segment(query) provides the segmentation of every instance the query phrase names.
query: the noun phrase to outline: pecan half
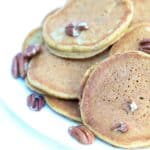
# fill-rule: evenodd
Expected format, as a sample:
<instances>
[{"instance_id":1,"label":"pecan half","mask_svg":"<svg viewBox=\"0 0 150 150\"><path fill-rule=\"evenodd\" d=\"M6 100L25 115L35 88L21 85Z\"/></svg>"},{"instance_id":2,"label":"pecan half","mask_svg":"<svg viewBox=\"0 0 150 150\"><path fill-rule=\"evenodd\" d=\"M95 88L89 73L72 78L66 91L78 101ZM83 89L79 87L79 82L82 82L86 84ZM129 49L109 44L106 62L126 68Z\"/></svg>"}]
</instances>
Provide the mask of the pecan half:
<instances>
[{"instance_id":1,"label":"pecan half","mask_svg":"<svg viewBox=\"0 0 150 150\"><path fill-rule=\"evenodd\" d=\"M18 60L18 64L19 72L21 78L25 78L27 73L28 61L29 60L24 57L23 53L19 53L17 56Z\"/></svg>"},{"instance_id":2,"label":"pecan half","mask_svg":"<svg viewBox=\"0 0 150 150\"><path fill-rule=\"evenodd\" d=\"M35 93L30 94L27 98L27 106L31 109L35 111L39 111L44 107L45 103L44 97L42 95Z\"/></svg>"},{"instance_id":3,"label":"pecan half","mask_svg":"<svg viewBox=\"0 0 150 150\"><path fill-rule=\"evenodd\" d=\"M41 45L37 44L33 44L35 45L29 45L25 50L23 53L25 58L31 58L40 52L42 49Z\"/></svg>"},{"instance_id":4,"label":"pecan half","mask_svg":"<svg viewBox=\"0 0 150 150\"><path fill-rule=\"evenodd\" d=\"M139 46L139 50L140 50L149 54L150 54L150 39L142 39L144 40L140 41Z\"/></svg>"},{"instance_id":5,"label":"pecan half","mask_svg":"<svg viewBox=\"0 0 150 150\"><path fill-rule=\"evenodd\" d=\"M94 142L95 138L95 137L91 131L84 126L82 125L78 125L80 126L70 127L69 130L70 135L80 142L80 143L85 144L92 144Z\"/></svg>"},{"instance_id":6,"label":"pecan half","mask_svg":"<svg viewBox=\"0 0 150 150\"><path fill-rule=\"evenodd\" d=\"M65 30L66 34L70 36L75 37L79 36L79 31L75 25L71 23L72 24L68 24L70 25L66 26Z\"/></svg>"},{"instance_id":7,"label":"pecan half","mask_svg":"<svg viewBox=\"0 0 150 150\"><path fill-rule=\"evenodd\" d=\"M80 22L79 24L75 24L71 23L70 24L66 26L65 31L67 35L74 37L78 37L80 34L80 32L88 29L88 24L85 22Z\"/></svg>"},{"instance_id":8,"label":"pecan half","mask_svg":"<svg viewBox=\"0 0 150 150\"><path fill-rule=\"evenodd\" d=\"M22 53L23 52L18 53L13 59L12 66L12 74L14 78L19 78L17 77L25 78L27 73L28 65L30 59L37 54L42 51L43 47L41 45L37 44L33 45L29 45L26 50Z\"/></svg>"},{"instance_id":9,"label":"pecan half","mask_svg":"<svg viewBox=\"0 0 150 150\"><path fill-rule=\"evenodd\" d=\"M129 129L128 125L126 124L128 123L122 122L118 122L120 123L116 123L111 129L111 130L116 131L118 131L122 133L126 133Z\"/></svg>"},{"instance_id":10,"label":"pecan half","mask_svg":"<svg viewBox=\"0 0 150 150\"><path fill-rule=\"evenodd\" d=\"M13 58L12 67L12 74L14 78L16 78L20 77L25 78L27 73L28 59L24 58L23 53L19 52L21 53L19 53Z\"/></svg>"},{"instance_id":11,"label":"pecan half","mask_svg":"<svg viewBox=\"0 0 150 150\"><path fill-rule=\"evenodd\" d=\"M14 78L18 78L19 77L19 73L18 60L17 55L13 58L12 67L12 74Z\"/></svg>"}]
</instances>

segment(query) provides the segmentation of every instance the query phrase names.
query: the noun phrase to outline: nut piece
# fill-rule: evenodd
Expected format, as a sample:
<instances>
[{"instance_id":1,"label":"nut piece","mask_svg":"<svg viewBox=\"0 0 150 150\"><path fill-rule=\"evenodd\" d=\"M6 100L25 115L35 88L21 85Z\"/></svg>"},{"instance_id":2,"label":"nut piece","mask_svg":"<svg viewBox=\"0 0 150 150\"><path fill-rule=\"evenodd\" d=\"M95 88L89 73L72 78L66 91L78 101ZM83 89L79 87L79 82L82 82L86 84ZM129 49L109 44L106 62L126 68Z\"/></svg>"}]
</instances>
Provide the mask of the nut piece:
<instances>
[{"instance_id":1,"label":"nut piece","mask_svg":"<svg viewBox=\"0 0 150 150\"><path fill-rule=\"evenodd\" d=\"M134 101L127 101L126 103L122 104L123 111L124 109L126 112L127 113L136 111L138 108L138 107Z\"/></svg>"},{"instance_id":2,"label":"nut piece","mask_svg":"<svg viewBox=\"0 0 150 150\"><path fill-rule=\"evenodd\" d=\"M86 126L81 125L80 126L72 127L69 128L69 131L70 135L80 142L80 143L85 144L92 144L94 142L95 138L95 137L92 132L85 127Z\"/></svg>"},{"instance_id":3,"label":"nut piece","mask_svg":"<svg viewBox=\"0 0 150 150\"><path fill-rule=\"evenodd\" d=\"M19 53L17 56L18 60L18 64L19 72L21 78L25 78L27 73L28 64L28 60L25 58L24 57L23 53Z\"/></svg>"},{"instance_id":4,"label":"nut piece","mask_svg":"<svg viewBox=\"0 0 150 150\"><path fill-rule=\"evenodd\" d=\"M124 122L118 122L120 123L116 123L111 129L111 130L116 131L118 131L122 133L126 133L129 129L128 125Z\"/></svg>"},{"instance_id":5,"label":"nut piece","mask_svg":"<svg viewBox=\"0 0 150 150\"><path fill-rule=\"evenodd\" d=\"M27 74L28 64L30 59L37 54L42 51L42 46L37 44L33 45L29 45L26 50L22 53L23 52L18 53L13 59L12 66L12 74L14 78L19 78L17 77L25 78Z\"/></svg>"},{"instance_id":6,"label":"nut piece","mask_svg":"<svg viewBox=\"0 0 150 150\"><path fill-rule=\"evenodd\" d=\"M139 46L139 50L140 50L149 54L150 54L150 39L142 39L144 40L140 41Z\"/></svg>"},{"instance_id":7,"label":"nut piece","mask_svg":"<svg viewBox=\"0 0 150 150\"><path fill-rule=\"evenodd\" d=\"M29 45L25 50L23 53L25 58L31 58L37 54L42 50L41 45L37 44L33 45Z\"/></svg>"},{"instance_id":8,"label":"nut piece","mask_svg":"<svg viewBox=\"0 0 150 150\"><path fill-rule=\"evenodd\" d=\"M86 22L80 22L79 24L75 24L71 23L70 24L66 26L65 31L67 35L74 37L78 37L80 34L80 32L88 29L88 26Z\"/></svg>"},{"instance_id":9,"label":"nut piece","mask_svg":"<svg viewBox=\"0 0 150 150\"><path fill-rule=\"evenodd\" d=\"M28 59L24 58L23 53L19 53L13 58L12 67L12 74L14 78L19 78L17 77L25 78L27 73L28 61Z\"/></svg>"},{"instance_id":10,"label":"nut piece","mask_svg":"<svg viewBox=\"0 0 150 150\"><path fill-rule=\"evenodd\" d=\"M13 58L12 67L12 74L14 78L18 78L19 76L19 71L18 64L18 60L17 55Z\"/></svg>"},{"instance_id":11,"label":"nut piece","mask_svg":"<svg viewBox=\"0 0 150 150\"><path fill-rule=\"evenodd\" d=\"M147 38L143 39L141 42L140 40L140 45L144 45L148 43L150 43L150 38Z\"/></svg>"},{"instance_id":12,"label":"nut piece","mask_svg":"<svg viewBox=\"0 0 150 150\"><path fill-rule=\"evenodd\" d=\"M39 111L44 107L45 103L44 97L42 95L35 93L30 94L27 98L27 105L30 109L35 111Z\"/></svg>"},{"instance_id":13,"label":"nut piece","mask_svg":"<svg viewBox=\"0 0 150 150\"><path fill-rule=\"evenodd\" d=\"M71 23L72 24L68 24L70 25L66 26L65 30L66 34L70 36L75 37L79 36L79 31L75 25Z\"/></svg>"},{"instance_id":14,"label":"nut piece","mask_svg":"<svg viewBox=\"0 0 150 150\"><path fill-rule=\"evenodd\" d=\"M131 102L130 104L129 102L129 108L131 112L133 112L137 110L138 108L135 102Z\"/></svg>"},{"instance_id":15,"label":"nut piece","mask_svg":"<svg viewBox=\"0 0 150 150\"><path fill-rule=\"evenodd\" d=\"M87 30L89 28L87 23L86 22L82 22L77 25L77 26L79 30L80 31Z\"/></svg>"}]
</instances>

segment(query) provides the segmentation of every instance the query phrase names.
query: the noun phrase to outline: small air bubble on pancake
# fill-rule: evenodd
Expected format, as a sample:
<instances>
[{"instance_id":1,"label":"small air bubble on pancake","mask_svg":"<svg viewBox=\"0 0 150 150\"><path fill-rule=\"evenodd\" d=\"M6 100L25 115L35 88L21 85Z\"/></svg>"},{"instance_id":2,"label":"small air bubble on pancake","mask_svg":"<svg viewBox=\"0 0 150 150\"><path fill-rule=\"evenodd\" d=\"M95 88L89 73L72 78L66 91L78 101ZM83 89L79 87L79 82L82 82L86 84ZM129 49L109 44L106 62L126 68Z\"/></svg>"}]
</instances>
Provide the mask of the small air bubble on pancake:
<instances>
[{"instance_id":1,"label":"small air bubble on pancake","mask_svg":"<svg viewBox=\"0 0 150 150\"><path fill-rule=\"evenodd\" d=\"M139 99L143 100L145 98L143 97L139 97Z\"/></svg>"},{"instance_id":2,"label":"small air bubble on pancake","mask_svg":"<svg viewBox=\"0 0 150 150\"><path fill-rule=\"evenodd\" d=\"M143 114L144 119L146 116L146 114Z\"/></svg>"}]
</instances>

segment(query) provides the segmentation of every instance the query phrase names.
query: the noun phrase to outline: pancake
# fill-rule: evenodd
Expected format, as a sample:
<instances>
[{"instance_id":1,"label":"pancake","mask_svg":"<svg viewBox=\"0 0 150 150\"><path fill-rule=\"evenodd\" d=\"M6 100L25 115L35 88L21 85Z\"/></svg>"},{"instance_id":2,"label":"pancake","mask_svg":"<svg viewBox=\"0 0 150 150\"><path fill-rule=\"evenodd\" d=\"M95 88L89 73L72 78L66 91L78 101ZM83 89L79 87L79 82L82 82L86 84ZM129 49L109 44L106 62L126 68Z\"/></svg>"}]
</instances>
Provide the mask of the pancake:
<instances>
[{"instance_id":1,"label":"pancake","mask_svg":"<svg viewBox=\"0 0 150 150\"><path fill-rule=\"evenodd\" d=\"M38 28L37 28L33 30L26 36L26 37L23 43L22 48L23 52L29 45L33 45L37 43L41 45L44 43L43 38L41 35L42 35L42 30Z\"/></svg>"},{"instance_id":2,"label":"pancake","mask_svg":"<svg viewBox=\"0 0 150 150\"><path fill-rule=\"evenodd\" d=\"M132 23L133 24L141 22L150 22L150 18L149 14L150 10L150 0L132 0L134 7L134 13Z\"/></svg>"},{"instance_id":3,"label":"pancake","mask_svg":"<svg viewBox=\"0 0 150 150\"><path fill-rule=\"evenodd\" d=\"M42 30L38 28L37 28L33 30L31 30L33 31L29 33L26 37L24 41L22 46L22 50L24 50L30 45L37 43L42 45L43 44L44 44L43 36L41 36L42 34ZM44 19L43 18L43 23L44 21L47 17L47 16L51 16L55 14L60 8L57 8L53 10L49 13L48 14Z\"/></svg>"},{"instance_id":4,"label":"pancake","mask_svg":"<svg viewBox=\"0 0 150 150\"><path fill-rule=\"evenodd\" d=\"M75 121L81 122L81 119L79 107L79 101L77 100L72 100L68 101L61 99L55 98L47 95L46 96L44 92L39 90L40 89L37 89L29 84L27 80L26 79L26 84L31 90L41 94L43 94L44 98L45 99L48 106L53 110L59 114L65 116L67 118L71 119Z\"/></svg>"},{"instance_id":5,"label":"pancake","mask_svg":"<svg viewBox=\"0 0 150 150\"><path fill-rule=\"evenodd\" d=\"M60 10L52 16L51 15L46 18L43 24L43 36L46 43L49 48L49 51L58 56L68 58L73 58L75 59L80 58L85 58L93 56L103 51L121 37L125 32L128 26L131 21L133 14L133 6L130 0L107 0L103 1L91 0L72 0L66 4L63 9ZM81 32L78 37L74 37L68 36L65 32L66 27L71 23L78 24L83 23L87 23L89 29Z\"/></svg>"},{"instance_id":6,"label":"pancake","mask_svg":"<svg viewBox=\"0 0 150 150\"><path fill-rule=\"evenodd\" d=\"M126 35L123 36L117 43L113 45L110 51L110 55L112 55L118 53L122 53L130 51L138 51L139 49L139 45L140 41L142 41L144 39L150 38L150 23L140 23L138 24L137 24L131 27Z\"/></svg>"},{"instance_id":7,"label":"pancake","mask_svg":"<svg viewBox=\"0 0 150 150\"><path fill-rule=\"evenodd\" d=\"M82 77L87 69L93 65L94 64L101 61L107 57L109 52L108 51L108 50L94 57L89 59L79 60L66 59L60 58L51 54L44 45L42 52L33 58L32 59L29 64L27 75L27 79L29 83L29 84L38 89L49 95L64 99L78 99L80 96L80 84ZM29 36L29 39L33 39L36 38L37 33L34 33L30 32L33 33L28 35L32 35L34 36ZM42 33L40 27L38 30L34 30L34 31ZM28 37L25 39L28 40ZM27 43L26 40L25 43Z\"/></svg>"},{"instance_id":8,"label":"pancake","mask_svg":"<svg viewBox=\"0 0 150 150\"><path fill-rule=\"evenodd\" d=\"M105 141L115 146L126 148L145 147L150 145L150 91L150 55L145 53L135 51L137 52L131 52L120 54L115 55L100 63L96 69L90 74L88 79L83 89L82 98L80 102L80 107L81 117L84 125L88 127L92 131L100 138Z\"/></svg>"},{"instance_id":9,"label":"pancake","mask_svg":"<svg viewBox=\"0 0 150 150\"><path fill-rule=\"evenodd\" d=\"M72 100L68 101L60 99L49 97L46 96L45 99L47 103L50 107L52 109L56 112L66 117L75 121L81 122L81 118L80 113L78 100Z\"/></svg>"}]
</instances>

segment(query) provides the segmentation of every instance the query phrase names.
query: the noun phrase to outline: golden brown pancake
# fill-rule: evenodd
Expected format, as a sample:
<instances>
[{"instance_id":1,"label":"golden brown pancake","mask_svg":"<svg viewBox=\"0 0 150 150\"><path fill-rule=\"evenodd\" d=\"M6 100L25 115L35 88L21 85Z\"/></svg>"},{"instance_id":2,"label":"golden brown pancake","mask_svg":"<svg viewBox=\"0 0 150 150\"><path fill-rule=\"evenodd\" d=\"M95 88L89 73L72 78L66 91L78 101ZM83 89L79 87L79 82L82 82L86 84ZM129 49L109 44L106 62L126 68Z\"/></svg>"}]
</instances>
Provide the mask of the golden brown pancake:
<instances>
[{"instance_id":1,"label":"golden brown pancake","mask_svg":"<svg viewBox=\"0 0 150 150\"><path fill-rule=\"evenodd\" d=\"M134 13L132 23L133 24L141 22L150 22L150 0L132 0L134 7Z\"/></svg>"},{"instance_id":2,"label":"golden brown pancake","mask_svg":"<svg viewBox=\"0 0 150 150\"><path fill-rule=\"evenodd\" d=\"M80 93L80 82L85 72L91 65L96 63L102 60L105 55L106 58L106 52L100 56L96 56L95 58L79 61L81 60L71 60L60 58L49 53L45 47L44 50L40 54L33 58L32 59L29 65L28 71L27 74L27 78L30 84L35 87L43 91L48 94L61 98L70 99L74 99L79 97Z\"/></svg>"},{"instance_id":3,"label":"golden brown pancake","mask_svg":"<svg viewBox=\"0 0 150 150\"><path fill-rule=\"evenodd\" d=\"M22 50L24 50L30 45L38 43L39 44L44 44L43 36L41 36L42 34L42 30L39 28L35 28L37 29L32 30L26 37L24 41L22 46ZM60 8L57 8L53 10L42 20L44 21L47 17L47 16L51 16L57 12Z\"/></svg>"},{"instance_id":4,"label":"golden brown pancake","mask_svg":"<svg viewBox=\"0 0 150 150\"><path fill-rule=\"evenodd\" d=\"M50 107L52 109L56 112L59 113L59 114L64 116L75 121L81 122L81 119L79 107L79 101L77 100L72 100L68 101L61 99L55 98L47 95L42 91L41 91L38 89L37 89L29 84L27 80L26 81L26 85L32 90L38 93L43 94L45 99L47 103Z\"/></svg>"},{"instance_id":5,"label":"golden brown pancake","mask_svg":"<svg viewBox=\"0 0 150 150\"><path fill-rule=\"evenodd\" d=\"M110 51L110 55L112 55L118 53L122 53L130 51L139 51L139 45L140 41L142 41L144 39L150 38L150 23L140 23L138 24L137 24L133 26L129 29L128 33L125 34L117 43L113 45Z\"/></svg>"},{"instance_id":6,"label":"golden brown pancake","mask_svg":"<svg viewBox=\"0 0 150 150\"><path fill-rule=\"evenodd\" d=\"M90 75L85 85L83 90L82 99L80 103L80 107L81 117L84 124L91 130L100 138L105 141L115 146L126 148L144 147L150 145L150 91L150 55L140 52L130 52L122 54L117 54L100 63L94 71ZM122 124L122 127L116 129L118 123Z\"/></svg>"},{"instance_id":7,"label":"golden brown pancake","mask_svg":"<svg viewBox=\"0 0 150 150\"><path fill-rule=\"evenodd\" d=\"M33 45L37 43L42 45L44 43L43 38L41 35L42 35L42 30L39 29L41 28L37 28L33 30L26 36L26 37L23 43L22 48L23 52L29 45Z\"/></svg>"},{"instance_id":8,"label":"golden brown pancake","mask_svg":"<svg viewBox=\"0 0 150 150\"><path fill-rule=\"evenodd\" d=\"M80 113L78 100L72 100L68 101L64 100L45 96L45 99L47 103L50 107L52 109L56 112L70 119L81 122L81 118Z\"/></svg>"},{"instance_id":9,"label":"golden brown pancake","mask_svg":"<svg viewBox=\"0 0 150 150\"><path fill-rule=\"evenodd\" d=\"M52 16L51 15L46 18L43 24L43 36L49 48L49 51L58 56L68 58L85 58L93 56L103 51L112 44L119 38L123 35L132 19L133 13L133 6L130 0L107 0L103 1L91 0L72 0L66 4L63 9L60 10ZM85 31L82 31L78 37L74 37L68 36L65 32L65 28L71 23L80 23L85 22L89 25L89 29Z\"/></svg>"},{"instance_id":10,"label":"golden brown pancake","mask_svg":"<svg viewBox=\"0 0 150 150\"><path fill-rule=\"evenodd\" d=\"M51 54L47 49L48 48L44 47L42 52L33 58L30 62L28 71L27 75L27 79L30 84L31 85L36 88L39 89L45 93L49 95L55 96L60 98L69 99L75 99L79 97L80 95L80 82L86 70L94 64L101 61L108 56L108 51L106 51L92 58L88 59L80 60L76 60L60 58ZM28 34L34 36L29 36L29 38L32 42L32 39L36 38L37 33ZM41 30L40 28L34 31L39 32L41 33ZM28 40L28 37L25 39ZM26 40L25 43L27 43Z\"/></svg>"}]
</instances>

